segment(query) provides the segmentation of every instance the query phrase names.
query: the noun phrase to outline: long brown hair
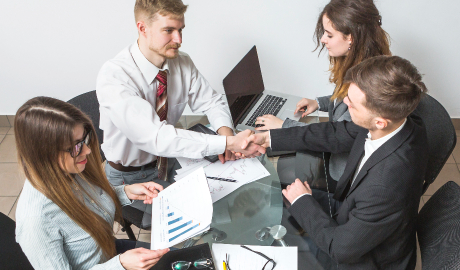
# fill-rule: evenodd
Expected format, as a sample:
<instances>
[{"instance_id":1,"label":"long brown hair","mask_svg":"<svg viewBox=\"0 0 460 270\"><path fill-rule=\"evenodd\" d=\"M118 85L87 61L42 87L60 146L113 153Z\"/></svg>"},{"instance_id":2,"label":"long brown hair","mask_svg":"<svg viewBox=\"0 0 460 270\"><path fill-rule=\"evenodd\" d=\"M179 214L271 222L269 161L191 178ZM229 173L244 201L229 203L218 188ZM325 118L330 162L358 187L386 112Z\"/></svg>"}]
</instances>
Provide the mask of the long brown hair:
<instances>
[{"instance_id":1,"label":"long brown hair","mask_svg":"<svg viewBox=\"0 0 460 270\"><path fill-rule=\"evenodd\" d=\"M65 148L74 144L73 131L77 125L82 124L86 131L92 131L88 147L93 151L87 157L88 161L84 171L79 174L81 178L89 184L100 187L111 197L116 206L115 219L121 222L121 205L112 187L105 176L100 162L101 158L96 133L89 117L72 105L56 99L47 97L37 97L31 99L21 106L16 114L14 126L16 143L18 154L18 161L31 185L62 209L65 213L94 239L106 258L108 259L116 255L113 232L113 226L97 214L90 210L80 198L76 195L71 187L77 187L90 198L96 201L74 180L75 176L64 170L59 165L59 158L64 165Z\"/></svg>"},{"instance_id":2,"label":"long brown hair","mask_svg":"<svg viewBox=\"0 0 460 270\"><path fill-rule=\"evenodd\" d=\"M330 63L330 81L336 85L334 92L330 100L338 99L342 99L347 95L349 84L344 82L344 77L347 71L352 67L371 57L382 55L392 55L389 48L390 42L390 36L381 28L382 18L372 0L333 0L327 4L319 16L315 32L317 46L315 50L321 47L319 53L321 53L325 46L320 40L324 32L322 21L324 15L330 20L335 30L341 32L345 37L351 34L352 44L347 55L338 57L329 57Z\"/></svg>"}]
</instances>

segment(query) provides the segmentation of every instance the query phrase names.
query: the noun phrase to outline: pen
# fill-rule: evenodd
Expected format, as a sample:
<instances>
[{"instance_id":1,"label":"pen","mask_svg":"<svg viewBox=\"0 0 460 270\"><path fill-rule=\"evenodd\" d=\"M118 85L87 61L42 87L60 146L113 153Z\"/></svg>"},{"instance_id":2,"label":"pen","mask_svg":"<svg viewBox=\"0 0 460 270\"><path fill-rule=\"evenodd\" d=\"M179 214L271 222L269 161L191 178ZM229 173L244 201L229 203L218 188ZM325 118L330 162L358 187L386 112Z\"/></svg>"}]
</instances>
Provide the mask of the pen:
<instances>
[{"instance_id":1,"label":"pen","mask_svg":"<svg viewBox=\"0 0 460 270\"><path fill-rule=\"evenodd\" d=\"M227 270L226 264L224 260L223 263L223 270Z\"/></svg>"},{"instance_id":2,"label":"pen","mask_svg":"<svg viewBox=\"0 0 460 270\"><path fill-rule=\"evenodd\" d=\"M230 182L234 182L235 183L239 181L232 179L222 178L216 177L206 176L207 178L215 180Z\"/></svg>"}]
</instances>

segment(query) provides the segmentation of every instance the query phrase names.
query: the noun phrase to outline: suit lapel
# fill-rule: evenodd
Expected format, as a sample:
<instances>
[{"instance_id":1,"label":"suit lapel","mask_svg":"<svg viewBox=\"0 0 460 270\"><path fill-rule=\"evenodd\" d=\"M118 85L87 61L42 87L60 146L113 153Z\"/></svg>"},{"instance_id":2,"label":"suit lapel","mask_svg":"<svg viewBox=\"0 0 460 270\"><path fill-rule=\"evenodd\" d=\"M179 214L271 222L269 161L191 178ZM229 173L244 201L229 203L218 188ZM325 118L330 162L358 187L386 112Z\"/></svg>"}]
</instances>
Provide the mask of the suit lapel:
<instances>
[{"instance_id":1,"label":"suit lapel","mask_svg":"<svg viewBox=\"0 0 460 270\"><path fill-rule=\"evenodd\" d=\"M397 150L408 138L412 134L413 130L414 124L410 118L408 118L406 123L402 130L395 135L389 140L376 150L369 158L363 166L352 185L347 195L354 191L359 184L364 178L367 174L368 170L369 170L378 163L385 158Z\"/></svg>"},{"instance_id":2,"label":"suit lapel","mask_svg":"<svg viewBox=\"0 0 460 270\"><path fill-rule=\"evenodd\" d=\"M355 142L350 152L350 154L347 160L346 166L344 172L338 182L334 196L335 200L341 200L343 197L343 193L346 192L347 186L350 180L354 175L355 171L359 164L359 162L364 154L364 148L365 138L367 138L367 131L359 134L355 140Z\"/></svg>"},{"instance_id":3,"label":"suit lapel","mask_svg":"<svg viewBox=\"0 0 460 270\"><path fill-rule=\"evenodd\" d=\"M332 101L330 101L328 107L328 111L329 121L333 122L333 118L334 102Z\"/></svg>"},{"instance_id":4,"label":"suit lapel","mask_svg":"<svg viewBox=\"0 0 460 270\"><path fill-rule=\"evenodd\" d=\"M348 107L344 102L343 104L343 99L342 101L338 101L336 105L333 110L333 121L337 121L348 109Z\"/></svg>"}]
</instances>

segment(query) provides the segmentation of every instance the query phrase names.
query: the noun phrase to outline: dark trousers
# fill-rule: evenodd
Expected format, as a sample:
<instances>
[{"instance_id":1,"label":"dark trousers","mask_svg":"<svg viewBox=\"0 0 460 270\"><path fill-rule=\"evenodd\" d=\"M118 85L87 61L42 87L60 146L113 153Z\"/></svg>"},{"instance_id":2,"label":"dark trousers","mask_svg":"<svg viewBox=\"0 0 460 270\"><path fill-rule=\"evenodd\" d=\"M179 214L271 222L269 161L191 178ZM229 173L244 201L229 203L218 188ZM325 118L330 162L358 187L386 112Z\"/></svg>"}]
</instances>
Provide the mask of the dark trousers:
<instances>
[{"instance_id":1,"label":"dark trousers","mask_svg":"<svg viewBox=\"0 0 460 270\"><path fill-rule=\"evenodd\" d=\"M283 211L283 215L281 224L287 229L287 234L284 239L291 246L298 246L298 270L315 269L333 270L337 269L337 263L326 253L317 247L316 243L307 235L300 236L299 233L302 230L301 227L285 208ZM321 206L325 213L334 215L341 205L341 202L334 199L332 193L328 193L324 191L316 189L312 189L312 195ZM310 258L312 255L316 260Z\"/></svg>"},{"instance_id":2,"label":"dark trousers","mask_svg":"<svg viewBox=\"0 0 460 270\"><path fill-rule=\"evenodd\" d=\"M129 250L136 248L136 242L138 241L134 241L125 239L116 239L115 242L117 254L121 254Z\"/></svg>"}]
</instances>

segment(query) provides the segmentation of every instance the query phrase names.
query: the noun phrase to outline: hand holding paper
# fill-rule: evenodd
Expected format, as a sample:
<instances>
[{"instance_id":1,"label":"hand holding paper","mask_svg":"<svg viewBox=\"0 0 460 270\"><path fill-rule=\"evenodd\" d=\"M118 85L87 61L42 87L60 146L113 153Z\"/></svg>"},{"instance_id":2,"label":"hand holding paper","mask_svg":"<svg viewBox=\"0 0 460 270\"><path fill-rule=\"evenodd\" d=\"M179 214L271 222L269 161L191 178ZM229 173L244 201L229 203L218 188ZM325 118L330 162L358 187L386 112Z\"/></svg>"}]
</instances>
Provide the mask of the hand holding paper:
<instances>
[{"instance_id":1,"label":"hand holding paper","mask_svg":"<svg viewBox=\"0 0 460 270\"><path fill-rule=\"evenodd\" d=\"M204 231L209 229L212 220L213 208L211 196L209 192L208 183L203 168L199 168L185 177L180 181L173 184L158 194L158 197L152 200L152 222L151 245L152 250L167 248L177 244Z\"/></svg>"},{"instance_id":2,"label":"hand holding paper","mask_svg":"<svg viewBox=\"0 0 460 270\"><path fill-rule=\"evenodd\" d=\"M151 204L153 198L157 197L158 193L163 190L162 186L154 182L144 182L146 183L141 183L129 185L126 185L124 188L126 194L129 199L134 200L143 200L145 204Z\"/></svg>"}]
</instances>

